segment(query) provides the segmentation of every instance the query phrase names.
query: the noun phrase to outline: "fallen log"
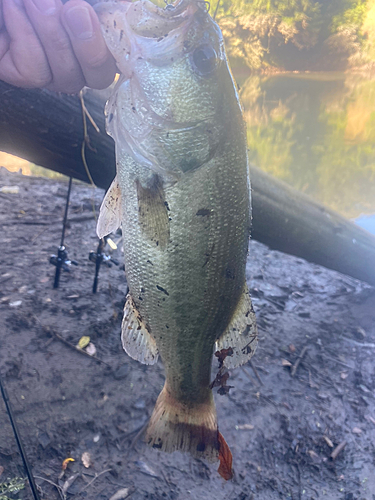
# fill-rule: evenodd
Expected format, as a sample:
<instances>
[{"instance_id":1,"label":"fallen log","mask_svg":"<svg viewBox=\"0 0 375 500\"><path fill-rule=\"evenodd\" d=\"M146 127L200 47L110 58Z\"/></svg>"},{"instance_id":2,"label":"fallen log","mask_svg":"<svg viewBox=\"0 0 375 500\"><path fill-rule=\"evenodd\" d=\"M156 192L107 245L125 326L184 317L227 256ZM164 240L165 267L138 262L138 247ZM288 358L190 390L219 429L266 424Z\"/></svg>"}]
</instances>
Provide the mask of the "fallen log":
<instances>
[{"instance_id":1,"label":"fallen log","mask_svg":"<svg viewBox=\"0 0 375 500\"><path fill-rule=\"evenodd\" d=\"M275 249L301 257L307 260L367 282L375 287L375 237L331 210L319 204L280 181L252 166L253 238ZM89 180L82 161L81 148L84 139L82 111L78 96L69 96L38 89L29 90L15 88L0 81L0 150L19 156L40 165L87 182ZM85 104L102 133L97 133L92 125L88 123L90 142L86 149L86 157L92 178L97 186L106 189L115 175L114 142L105 133L103 109L104 97L93 91L88 91L85 96Z\"/></svg>"}]
</instances>

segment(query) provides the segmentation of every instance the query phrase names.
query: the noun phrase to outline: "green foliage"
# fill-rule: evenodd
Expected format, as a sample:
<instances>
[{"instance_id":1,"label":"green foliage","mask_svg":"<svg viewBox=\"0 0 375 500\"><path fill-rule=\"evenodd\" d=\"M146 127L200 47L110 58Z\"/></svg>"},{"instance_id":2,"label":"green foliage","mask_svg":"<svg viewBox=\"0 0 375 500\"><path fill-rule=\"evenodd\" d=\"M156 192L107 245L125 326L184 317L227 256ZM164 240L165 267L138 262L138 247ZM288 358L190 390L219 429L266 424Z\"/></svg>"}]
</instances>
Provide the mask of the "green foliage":
<instances>
[{"instance_id":1,"label":"green foliage","mask_svg":"<svg viewBox=\"0 0 375 500\"><path fill-rule=\"evenodd\" d=\"M368 60L375 44L367 42L369 29L363 36L363 28L372 0L222 0L217 17L225 38L229 55L234 58L241 59L252 71L272 67L293 70L319 69L340 70L355 66L363 65L364 61Z\"/></svg>"},{"instance_id":2,"label":"green foliage","mask_svg":"<svg viewBox=\"0 0 375 500\"><path fill-rule=\"evenodd\" d=\"M16 477L12 479L8 479L4 482L0 484L0 500L10 500L12 499L7 496L8 493L12 494L17 493L23 489L25 488L25 479L17 477Z\"/></svg>"},{"instance_id":3,"label":"green foliage","mask_svg":"<svg viewBox=\"0 0 375 500\"><path fill-rule=\"evenodd\" d=\"M344 10L338 14L332 17L331 31L335 32L342 26L348 25L353 26L360 30L364 20L367 10L368 0L353 0L350 2L343 2L344 5L350 3L350 5Z\"/></svg>"}]
</instances>

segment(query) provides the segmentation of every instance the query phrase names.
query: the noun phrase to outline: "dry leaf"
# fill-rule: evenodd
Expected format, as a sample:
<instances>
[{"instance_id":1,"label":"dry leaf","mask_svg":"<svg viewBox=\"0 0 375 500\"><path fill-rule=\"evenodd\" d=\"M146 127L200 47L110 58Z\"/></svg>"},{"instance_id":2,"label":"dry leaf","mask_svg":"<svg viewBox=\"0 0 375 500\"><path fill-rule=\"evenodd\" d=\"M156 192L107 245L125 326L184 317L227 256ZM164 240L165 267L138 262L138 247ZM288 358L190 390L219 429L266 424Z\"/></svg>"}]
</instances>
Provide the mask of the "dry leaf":
<instances>
[{"instance_id":1,"label":"dry leaf","mask_svg":"<svg viewBox=\"0 0 375 500\"><path fill-rule=\"evenodd\" d=\"M69 457L70 458L67 458L63 461L62 466L62 470L66 470L67 467L69 462L73 462L75 461L74 459Z\"/></svg>"},{"instance_id":2,"label":"dry leaf","mask_svg":"<svg viewBox=\"0 0 375 500\"><path fill-rule=\"evenodd\" d=\"M95 356L95 355L97 351L95 346L91 341L86 348L85 351L91 356Z\"/></svg>"},{"instance_id":3,"label":"dry leaf","mask_svg":"<svg viewBox=\"0 0 375 500\"><path fill-rule=\"evenodd\" d=\"M290 352L293 353L296 351L296 347L292 344L290 344L289 347Z\"/></svg>"},{"instance_id":4,"label":"dry leaf","mask_svg":"<svg viewBox=\"0 0 375 500\"><path fill-rule=\"evenodd\" d=\"M89 468L92 464L92 460L90 454L88 452L84 452L82 455L81 459L83 464L85 468Z\"/></svg>"},{"instance_id":5,"label":"dry leaf","mask_svg":"<svg viewBox=\"0 0 375 500\"><path fill-rule=\"evenodd\" d=\"M321 462L321 460L319 456L316 452L312 450L308 450L308 453L312 460L317 463L320 462Z\"/></svg>"},{"instance_id":6,"label":"dry leaf","mask_svg":"<svg viewBox=\"0 0 375 500\"><path fill-rule=\"evenodd\" d=\"M340 373L340 377L343 381L344 380L348 377L348 373L346 372L342 372Z\"/></svg>"},{"instance_id":7,"label":"dry leaf","mask_svg":"<svg viewBox=\"0 0 375 500\"><path fill-rule=\"evenodd\" d=\"M327 436L323 436L324 439L329 447L333 448L334 446L332 442Z\"/></svg>"},{"instance_id":8,"label":"dry leaf","mask_svg":"<svg viewBox=\"0 0 375 500\"><path fill-rule=\"evenodd\" d=\"M108 238L106 239L107 243L112 250L116 250L117 249L117 245L116 244L112 239Z\"/></svg>"},{"instance_id":9,"label":"dry leaf","mask_svg":"<svg viewBox=\"0 0 375 500\"><path fill-rule=\"evenodd\" d=\"M121 500L126 499L129 495L129 490L128 488L124 488L119 490L112 496L111 496L109 500Z\"/></svg>"},{"instance_id":10,"label":"dry leaf","mask_svg":"<svg viewBox=\"0 0 375 500\"><path fill-rule=\"evenodd\" d=\"M2 466L0 466L0 477L2 475L4 471L4 467Z\"/></svg>"},{"instance_id":11,"label":"dry leaf","mask_svg":"<svg viewBox=\"0 0 375 500\"><path fill-rule=\"evenodd\" d=\"M90 342L90 337L88 336L82 336L79 341L77 345L80 349L85 349L83 348L87 347Z\"/></svg>"},{"instance_id":12,"label":"dry leaf","mask_svg":"<svg viewBox=\"0 0 375 500\"><path fill-rule=\"evenodd\" d=\"M358 435L362 433L362 430L360 428L356 427L355 426L352 430L352 431L354 434L358 434Z\"/></svg>"},{"instance_id":13,"label":"dry leaf","mask_svg":"<svg viewBox=\"0 0 375 500\"><path fill-rule=\"evenodd\" d=\"M285 359L282 359L282 366L287 367L291 367L292 365L293 364L289 361Z\"/></svg>"}]
</instances>

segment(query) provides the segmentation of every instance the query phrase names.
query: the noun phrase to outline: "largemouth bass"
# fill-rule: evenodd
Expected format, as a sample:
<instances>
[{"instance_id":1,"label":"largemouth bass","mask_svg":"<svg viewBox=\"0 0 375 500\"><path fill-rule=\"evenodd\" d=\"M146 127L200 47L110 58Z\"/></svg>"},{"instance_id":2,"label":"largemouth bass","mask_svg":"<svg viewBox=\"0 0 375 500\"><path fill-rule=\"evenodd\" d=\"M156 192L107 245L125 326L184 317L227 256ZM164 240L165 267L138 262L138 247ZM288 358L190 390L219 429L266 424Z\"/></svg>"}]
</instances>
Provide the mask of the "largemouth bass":
<instances>
[{"instance_id":1,"label":"largemouth bass","mask_svg":"<svg viewBox=\"0 0 375 500\"><path fill-rule=\"evenodd\" d=\"M122 224L126 275L130 291L125 304L122 331L122 345L130 356L146 364L154 364L160 354L166 373L165 385L159 396L148 426L146 441L153 447L169 452L180 450L210 461L224 460L229 452L219 431L210 380L213 350L228 350L224 363L229 369L246 362L254 353L257 342L256 322L245 278L245 270L251 221L250 190L246 138L241 108L233 79L229 70L220 29L208 14L205 1L181 0L162 9L147 0L133 2L101 3L96 8L107 44L115 58L121 75L106 108L107 130L116 142L117 176L102 203L97 231L101 238ZM223 465L221 473L228 479L231 474Z\"/></svg>"}]
</instances>

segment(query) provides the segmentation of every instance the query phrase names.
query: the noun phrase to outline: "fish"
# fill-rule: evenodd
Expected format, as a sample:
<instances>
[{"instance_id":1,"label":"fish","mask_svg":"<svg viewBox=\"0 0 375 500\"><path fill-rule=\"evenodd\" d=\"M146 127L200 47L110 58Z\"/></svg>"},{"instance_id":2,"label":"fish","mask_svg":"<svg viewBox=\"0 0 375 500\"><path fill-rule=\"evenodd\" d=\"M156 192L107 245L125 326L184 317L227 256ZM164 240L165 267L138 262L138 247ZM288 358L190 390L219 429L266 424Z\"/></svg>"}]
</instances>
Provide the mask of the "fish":
<instances>
[{"instance_id":1,"label":"fish","mask_svg":"<svg viewBox=\"0 0 375 500\"><path fill-rule=\"evenodd\" d=\"M128 355L142 363L153 365L160 356L165 369L165 384L156 402L146 433L146 442L154 448L167 452L179 450L210 462L220 461L219 473L227 480L233 476L231 451L219 431L211 381L213 351L225 353L221 358L222 368L230 369L247 362L255 352L257 344L256 319L245 277L251 222L251 199L246 135L241 106L226 55L221 31L209 14L206 1L180 0L161 8L147 0L98 3L95 7L106 43L116 61L120 76L105 109L107 133L115 140L117 174L103 200L97 224L97 235L102 238L122 225L126 277L129 289L124 308L121 337L123 346Z\"/></svg>"}]
</instances>

